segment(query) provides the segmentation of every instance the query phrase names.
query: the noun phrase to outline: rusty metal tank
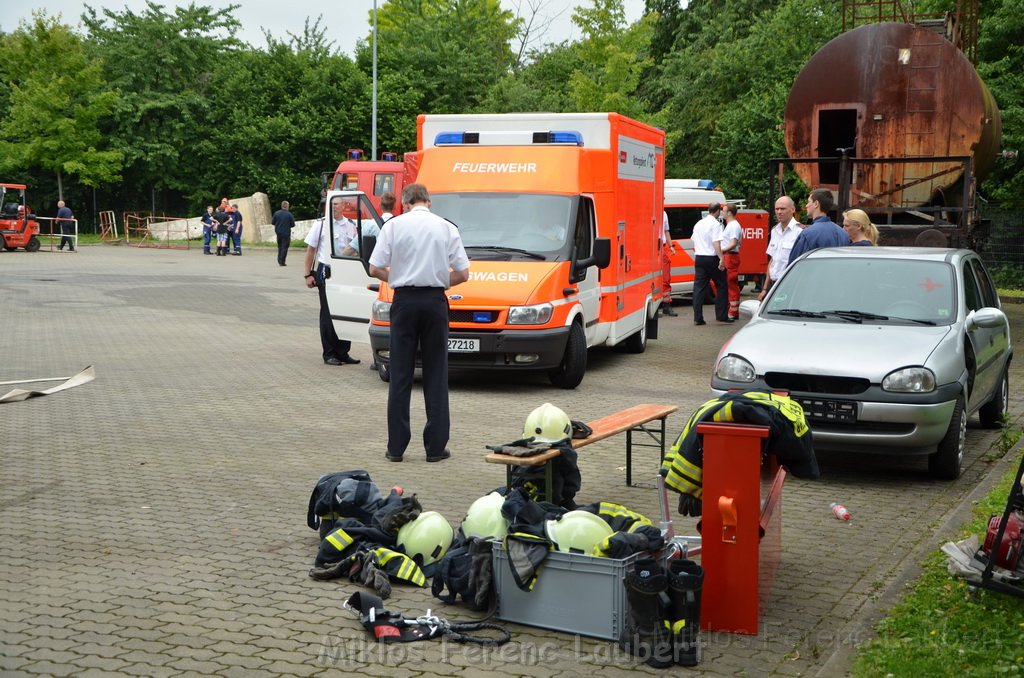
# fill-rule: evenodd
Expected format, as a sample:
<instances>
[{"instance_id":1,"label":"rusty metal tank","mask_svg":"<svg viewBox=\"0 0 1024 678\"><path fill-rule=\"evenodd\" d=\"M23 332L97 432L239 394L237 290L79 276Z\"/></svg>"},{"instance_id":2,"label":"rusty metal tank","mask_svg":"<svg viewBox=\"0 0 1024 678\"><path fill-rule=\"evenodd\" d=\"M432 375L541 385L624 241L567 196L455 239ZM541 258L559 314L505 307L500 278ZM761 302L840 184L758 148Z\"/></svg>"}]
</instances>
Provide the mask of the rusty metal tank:
<instances>
[{"instance_id":1,"label":"rusty metal tank","mask_svg":"<svg viewBox=\"0 0 1024 678\"><path fill-rule=\"evenodd\" d=\"M955 203L958 190L953 190L963 178L963 164L930 161L925 158L948 156L972 156L974 177L980 179L991 169L999 150L1001 123L996 102L965 55L944 36L927 29L904 23L878 23L861 26L835 38L815 53L798 76L790 92L785 111L785 143L791 158L837 157L843 147L855 158L898 158L921 157L923 161L904 164L854 164L849 205L876 206L906 206ZM802 163L793 167L808 186L838 187L838 163Z\"/></svg>"}]
</instances>

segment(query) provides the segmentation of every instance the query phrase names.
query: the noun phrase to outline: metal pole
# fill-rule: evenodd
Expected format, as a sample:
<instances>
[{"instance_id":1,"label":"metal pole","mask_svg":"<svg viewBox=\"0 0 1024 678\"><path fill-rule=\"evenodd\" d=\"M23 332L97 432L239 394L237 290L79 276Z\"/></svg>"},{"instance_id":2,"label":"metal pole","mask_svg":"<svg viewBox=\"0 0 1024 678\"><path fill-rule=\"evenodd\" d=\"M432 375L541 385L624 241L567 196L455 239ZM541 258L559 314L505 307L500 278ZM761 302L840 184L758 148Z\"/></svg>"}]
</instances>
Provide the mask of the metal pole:
<instances>
[{"instance_id":1,"label":"metal pole","mask_svg":"<svg viewBox=\"0 0 1024 678\"><path fill-rule=\"evenodd\" d=\"M373 8L372 55L372 123L371 160L377 161L377 1L374 0Z\"/></svg>"}]
</instances>

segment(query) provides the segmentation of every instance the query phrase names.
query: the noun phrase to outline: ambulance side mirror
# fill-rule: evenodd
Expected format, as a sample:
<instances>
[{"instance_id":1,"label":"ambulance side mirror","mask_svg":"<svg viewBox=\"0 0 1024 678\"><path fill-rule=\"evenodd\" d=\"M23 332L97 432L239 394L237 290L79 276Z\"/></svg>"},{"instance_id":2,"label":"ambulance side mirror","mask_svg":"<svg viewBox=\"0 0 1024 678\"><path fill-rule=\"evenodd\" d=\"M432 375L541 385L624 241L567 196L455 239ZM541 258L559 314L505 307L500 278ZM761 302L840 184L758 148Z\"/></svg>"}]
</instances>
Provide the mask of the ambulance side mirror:
<instances>
[{"instance_id":1,"label":"ambulance side mirror","mask_svg":"<svg viewBox=\"0 0 1024 678\"><path fill-rule=\"evenodd\" d=\"M604 269L610 264L611 258L611 242L609 238L595 238L592 255L589 257L578 260L575 267L577 271L581 273L591 266L596 266L600 269Z\"/></svg>"}]
</instances>

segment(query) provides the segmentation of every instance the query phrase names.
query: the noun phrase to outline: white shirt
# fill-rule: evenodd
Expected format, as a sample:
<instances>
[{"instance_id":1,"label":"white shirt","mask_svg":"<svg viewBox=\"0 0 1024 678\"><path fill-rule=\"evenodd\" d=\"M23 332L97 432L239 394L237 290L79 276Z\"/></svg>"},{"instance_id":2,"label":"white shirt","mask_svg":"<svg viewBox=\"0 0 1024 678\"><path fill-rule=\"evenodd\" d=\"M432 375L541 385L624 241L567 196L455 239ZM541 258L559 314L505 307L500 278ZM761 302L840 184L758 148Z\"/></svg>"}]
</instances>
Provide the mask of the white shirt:
<instances>
[{"instance_id":1,"label":"white shirt","mask_svg":"<svg viewBox=\"0 0 1024 678\"><path fill-rule=\"evenodd\" d=\"M671 235L669 218L666 212L663 211L663 222L662 245L671 245L673 241Z\"/></svg>"},{"instance_id":2,"label":"white shirt","mask_svg":"<svg viewBox=\"0 0 1024 678\"><path fill-rule=\"evenodd\" d=\"M450 281L450 270L463 271L469 269L469 262L458 230L454 224L430 212L425 205L417 205L409 211L390 219L384 224L369 263L378 268L389 268L388 283L392 288L411 287L432 287L448 289Z\"/></svg>"},{"instance_id":3,"label":"white shirt","mask_svg":"<svg viewBox=\"0 0 1024 678\"><path fill-rule=\"evenodd\" d=\"M330 266L332 253L330 237L320 237L325 219L319 219L311 228L304 241L309 247L317 247L317 259L319 263ZM334 250L340 254L344 247L355 238L357 232L355 224L346 218L333 221L333 231L335 243Z\"/></svg>"},{"instance_id":4,"label":"white shirt","mask_svg":"<svg viewBox=\"0 0 1024 678\"><path fill-rule=\"evenodd\" d=\"M740 246L742 239L742 226L737 218L724 226L723 233L721 238L723 250L731 241L735 239L736 243L734 247L727 252L737 254L740 252Z\"/></svg>"},{"instance_id":5,"label":"white shirt","mask_svg":"<svg viewBox=\"0 0 1024 678\"><path fill-rule=\"evenodd\" d=\"M722 240L723 233L721 224L716 217L709 214L700 220L695 224L691 238L694 249L694 255L701 256L714 256L717 254L714 248L714 242Z\"/></svg>"},{"instance_id":6,"label":"white shirt","mask_svg":"<svg viewBox=\"0 0 1024 678\"><path fill-rule=\"evenodd\" d=\"M777 224L771 229L770 240L766 251L770 259L768 274L772 280L779 280L788 265L791 251L802 229L797 221L792 218L785 227L781 224Z\"/></svg>"}]
</instances>

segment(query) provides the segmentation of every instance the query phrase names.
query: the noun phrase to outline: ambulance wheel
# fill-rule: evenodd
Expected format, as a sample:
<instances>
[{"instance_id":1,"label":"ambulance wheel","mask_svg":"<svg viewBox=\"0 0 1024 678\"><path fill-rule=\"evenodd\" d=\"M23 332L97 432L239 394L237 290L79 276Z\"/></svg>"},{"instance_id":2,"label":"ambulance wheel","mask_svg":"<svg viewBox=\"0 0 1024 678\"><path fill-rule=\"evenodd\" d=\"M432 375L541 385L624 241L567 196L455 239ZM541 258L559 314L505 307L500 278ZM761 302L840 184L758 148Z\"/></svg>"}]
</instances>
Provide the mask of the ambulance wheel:
<instances>
[{"instance_id":1,"label":"ambulance wheel","mask_svg":"<svg viewBox=\"0 0 1024 678\"><path fill-rule=\"evenodd\" d=\"M648 335L648 330L649 322L645 320L640 330L627 338L623 343L625 351L630 353L639 354L644 352L646 348Z\"/></svg>"},{"instance_id":2,"label":"ambulance wheel","mask_svg":"<svg viewBox=\"0 0 1024 678\"><path fill-rule=\"evenodd\" d=\"M580 323L574 322L571 327L562 361L558 368L551 370L548 374L550 382L557 387L567 389L573 389L581 383L586 369L587 355L586 337Z\"/></svg>"},{"instance_id":3,"label":"ambulance wheel","mask_svg":"<svg viewBox=\"0 0 1024 678\"><path fill-rule=\"evenodd\" d=\"M389 364L386 362L378 360L377 363L377 369L378 375L383 382L388 383L390 380L390 371Z\"/></svg>"},{"instance_id":4,"label":"ambulance wheel","mask_svg":"<svg viewBox=\"0 0 1024 678\"><path fill-rule=\"evenodd\" d=\"M946 434L939 444L936 452L928 456L928 469L930 474L937 478L947 480L955 480L960 476L966 438L967 416L963 396L957 398Z\"/></svg>"},{"instance_id":5,"label":"ambulance wheel","mask_svg":"<svg viewBox=\"0 0 1024 678\"><path fill-rule=\"evenodd\" d=\"M26 246L25 245L25 250L29 252L37 252L40 248L41 244L38 238L33 235Z\"/></svg>"}]
</instances>

